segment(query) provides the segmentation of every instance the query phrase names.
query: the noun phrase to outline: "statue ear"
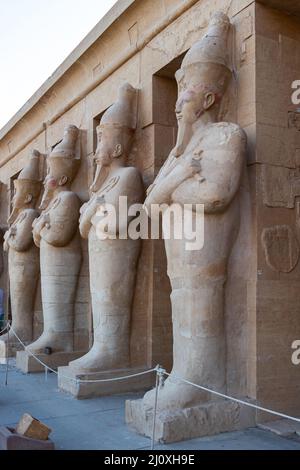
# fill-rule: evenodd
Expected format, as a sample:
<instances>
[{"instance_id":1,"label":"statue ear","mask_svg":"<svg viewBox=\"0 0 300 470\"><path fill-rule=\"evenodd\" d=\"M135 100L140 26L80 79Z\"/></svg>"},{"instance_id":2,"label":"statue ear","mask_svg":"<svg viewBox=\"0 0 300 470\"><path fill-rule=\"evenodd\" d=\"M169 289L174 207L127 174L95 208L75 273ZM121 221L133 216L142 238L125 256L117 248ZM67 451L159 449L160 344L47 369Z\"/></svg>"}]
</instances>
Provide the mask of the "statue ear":
<instances>
[{"instance_id":1,"label":"statue ear","mask_svg":"<svg viewBox=\"0 0 300 470\"><path fill-rule=\"evenodd\" d=\"M215 102L216 98L215 99L215 94L211 92L209 92L205 94L203 107L204 107L205 110L209 109Z\"/></svg>"},{"instance_id":2,"label":"statue ear","mask_svg":"<svg viewBox=\"0 0 300 470\"><path fill-rule=\"evenodd\" d=\"M112 156L115 158L117 158L121 156L123 152L123 149L121 144L117 144L115 147L114 151Z\"/></svg>"},{"instance_id":3,"label":"statue ear","mask_svg":"<svg viewBox=\"0 0 300 470\"><path fill-rule=\"evenodd\" d=\"M26 195L25 199L25 203L27 204L31 203L33 199L33 195L30 193Z\"/></svg>"},{"instance_id":4,"label":"statue ear","mask_svg":"<svg viewBox=\"0 0 300 470\"><path fill-rule=\"evenodd\" d=\"M60 178L59 182L59 186L64 186L68 181L68 177L64 175Z\"/></svg>"}]
</instances>

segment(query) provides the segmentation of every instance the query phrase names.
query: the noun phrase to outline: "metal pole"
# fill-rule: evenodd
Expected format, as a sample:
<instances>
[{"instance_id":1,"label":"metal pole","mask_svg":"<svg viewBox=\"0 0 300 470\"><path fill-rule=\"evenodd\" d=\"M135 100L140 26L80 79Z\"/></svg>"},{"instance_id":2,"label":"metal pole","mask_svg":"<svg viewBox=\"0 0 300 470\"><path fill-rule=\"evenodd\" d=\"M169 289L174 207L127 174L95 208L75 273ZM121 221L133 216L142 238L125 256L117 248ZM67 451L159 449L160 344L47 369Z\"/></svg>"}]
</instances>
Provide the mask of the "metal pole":
<instances>
[{"instance_id":1,"label":"metal pole","mask_svg":"<svg viewBox=\"0 0 300 470\"><path fill-rule=\"evenodd\" d=\"M152 440L151 443L151 450L154 450L155 440L155 436L156 418L157 408L158 396L159 382L159 378L160 374L158 369L156 372L156 381L155 398L155 402L153 418Z\"/></svg>"},{"instance_id":2,"label":"metal pole","mask_svg":"<svg viewBox=\"0 0 300 470\"><path fill-rule=\"evenodd\" d=\"M7 334L7 338L6 355L6 369L5 382L5 386L9 385L8 384L8 379L9 361L9 357L10 341L10 337L9 333L10 329L10 324L8 330Z\"/></svg>"}]
</instances>

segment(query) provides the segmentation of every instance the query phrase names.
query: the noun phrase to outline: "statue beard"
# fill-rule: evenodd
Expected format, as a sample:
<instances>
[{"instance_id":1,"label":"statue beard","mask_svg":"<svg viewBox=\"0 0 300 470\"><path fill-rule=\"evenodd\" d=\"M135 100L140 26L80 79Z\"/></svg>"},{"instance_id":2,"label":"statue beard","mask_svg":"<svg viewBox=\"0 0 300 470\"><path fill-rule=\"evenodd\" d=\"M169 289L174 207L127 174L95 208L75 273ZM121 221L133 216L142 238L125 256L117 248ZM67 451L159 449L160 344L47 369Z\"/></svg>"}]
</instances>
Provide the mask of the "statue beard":
<instances>
[{"instance_id":1,"label":"statue beard","mask_svg":"<svg viewBox=\"0 0 300 470\"><path fill-rule=\"evenodd\" d=\"M91 186L90 187L90 195L99 191L99 190L105 181L109 173L109 167L110 166L101 164L102 165L97 165L95 174L93 182Z\"/></svg>"},{"instance_id":2,"label":"statue beard","mask_svg":"<svg viewBox=\"0 0 300 470\"><path fill-rule=\"evenodd\" d=\"M53 187L46 186L41 202L39 208L40 210L44 210L49 206L50 202L53 198L55 189L57 188Z\"/></svg>"},{"instance_id":3,"label":"statue beard","mask_svg":"<svg viewBox=\"0 0 300 470\"><path fill-rule=\"evenodd\" d=\"M191 123L187 123L182 120L178 120L178 128L177 139L176 144L172 152L173 156L178 157L183 154L188 144L189 143L193 133L192 130L192 125Z\"/></svg>"},{"instance_id":4,"label":"statue beard","mask_svg":"<svg viewBox=\"0 0 300 470\"><path fill-rule=\"evenodd\" d=\"M11 212L11 213L8 219L8 224L10 225L14 223L18 216L20 211L20 209L15 207L14 205Z\"/></svg>"}]
</instances>

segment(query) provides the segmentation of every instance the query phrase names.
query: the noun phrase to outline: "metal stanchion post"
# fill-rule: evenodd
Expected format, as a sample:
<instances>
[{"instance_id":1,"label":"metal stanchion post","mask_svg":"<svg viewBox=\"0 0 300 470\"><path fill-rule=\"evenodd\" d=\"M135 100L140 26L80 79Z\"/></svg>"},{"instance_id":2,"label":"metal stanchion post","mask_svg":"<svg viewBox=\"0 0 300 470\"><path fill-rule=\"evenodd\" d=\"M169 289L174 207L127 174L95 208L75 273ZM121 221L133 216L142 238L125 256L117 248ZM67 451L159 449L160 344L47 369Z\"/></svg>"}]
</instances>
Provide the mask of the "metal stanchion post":
<instances>
[{"instance_id":1,"label":"metal stanchion post","mask_svg":"<svg viewBox=\"0 0 300 470\"><path fill-rule=\"evenodd\" d=\"M6 355L6 371L5 382L5 386L9 385L8 384L8 379L9 361L9 357L10 339L10 325L7 332L7 338Z\"/></svg>"},{"instance_id":2,"label":"metal stanchion post","mask_svg":"<svg viewBox=\"0 0 300 470\"><path fill-rule=\"evenodd\" d=\"M155 401L153 419L152 439L151 442L151 450L154 450L155 440L155 439L156 417L158 400L159 388L163 379L163 376L165 371L158 365L156 369L156 377L155 396Z\"/></svg>"}]
</instances>

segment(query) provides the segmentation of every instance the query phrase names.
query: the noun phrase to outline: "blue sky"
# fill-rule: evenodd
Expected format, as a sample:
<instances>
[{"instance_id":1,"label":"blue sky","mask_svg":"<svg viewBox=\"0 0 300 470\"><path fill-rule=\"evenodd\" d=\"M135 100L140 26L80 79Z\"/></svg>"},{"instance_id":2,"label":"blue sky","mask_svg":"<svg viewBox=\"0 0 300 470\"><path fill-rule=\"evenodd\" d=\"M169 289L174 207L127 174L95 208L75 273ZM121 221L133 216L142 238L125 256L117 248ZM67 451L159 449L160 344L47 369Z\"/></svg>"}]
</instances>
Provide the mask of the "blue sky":
<instances>
[{"instance_id":1,"label":"blue sky","mask_svg":"<svg viewBox=\"0 0 300 470\"><path fill-rule=\"evenodd\" d=\"M114 4L117 0L0 0L0 61L1 65L0 80L0 127L1 129L18 110L53 72Z\"/></svg>"}]
</instances>

